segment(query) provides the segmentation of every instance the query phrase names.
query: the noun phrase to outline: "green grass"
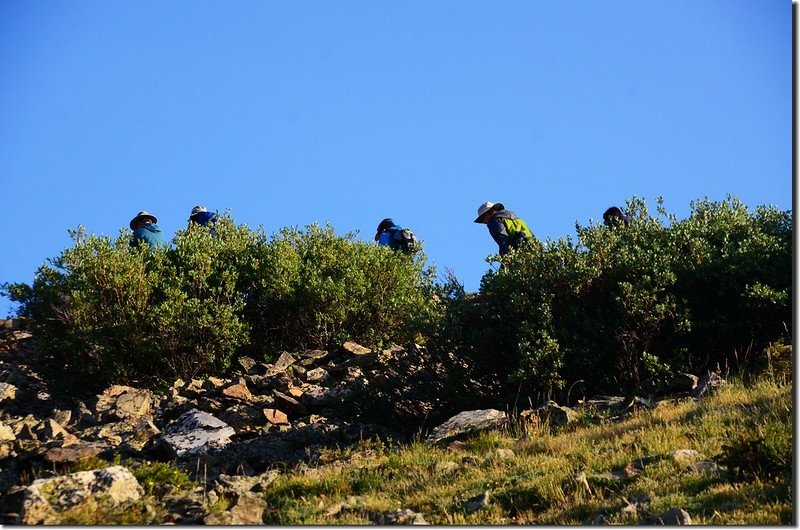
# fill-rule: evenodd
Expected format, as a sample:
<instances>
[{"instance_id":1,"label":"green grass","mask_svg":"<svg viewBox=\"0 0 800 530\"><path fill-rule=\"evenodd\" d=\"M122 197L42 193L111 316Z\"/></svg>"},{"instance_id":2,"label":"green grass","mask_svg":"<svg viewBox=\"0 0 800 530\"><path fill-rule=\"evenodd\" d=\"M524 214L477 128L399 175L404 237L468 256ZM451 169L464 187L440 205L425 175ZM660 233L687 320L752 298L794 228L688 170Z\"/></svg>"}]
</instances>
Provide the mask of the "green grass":
<instances>
[{"instance_id":1,"label":"green grass","mask_svg":"<svg viewBox=\"0 0 800 530\"><path fill-rule=\"evenodd\" d=\"M263 519L270 525L368 525L376 515L405 508L422 513L427 522L438 525L504 525L509 524L586 525L602 514L613 524L637 524L642 516L657 515L677 506L689 512L695 525L792 525L792 388L784 382L762 379L749 384L735 383L723 387L716 395L697 401L662 402L656 409L641 411L619 423L590 423L588 414L574 425L552 432L547 425L526 429L518 424L505 431L481 433L467 440L457 449L431 447L419 441L404 446L368 440L348 449L324 450L314 467L292 470L278 477L262 495L268 504ZM61 515L61 524L151 524L159 522L166 509L153 491L154 484L170 484L179 492L197 486L185 473L167 464L126 462L148 493L139 503L124 510L95 509ZM672 455L678 449L694 449L702 459L718 462L719 473L690 471ZM635 515L622 512L623 498L650 498L648 511ZM644 457L652 457L642 469L623 480L615 480L611 474ZM490 492L490 505L473 512L468 511L465 501L485 491ZM80 464L85 468L108 465L98 458ZM225 509L225 503L205 506L209 512ZM586 482L575 480L583 472Z\"/></svg>"},{"instance_id":2,"label":"green grass","mask_svg":"<svg viewBox=\"0 0 800 530\"><path fill-rule=\"evenodd\" d=\"M642 411L624 422L565 428L555 434L541 428L520 439L508 433L489 432L472 437L457 451L431 447L419 442L403 447L389 447L369 441L359 447L326 453L317 467L302 474L282 474L264 495L270 507L265 519L269 524L368 524L371 514L407 508L421 513L432 524L590 524L599 513L614 523L636 524L640 517L621 512L624 497L650 497L648 515L657 515L677 506L689 512L695 524L791 524L792 510L791 473L774 472L791 468L791 386L762 380L750 385L732 384L700 402L690 401L664 403L652 411ZM731 442L740 438L763 450L751 450L741 466L747 473L730 473L724 465L714 474L686 470L686 462L677 462L672 455L678 449L695 449L702 459L723 461ZM625 480L612 480L606 475L648 455L654 457L639 473ZM493 498L488 507L468 514L463 501L488 490ZM574 476L585 471L591 490L575 485ZM511 449L514 456L499 458L497 449ZM342 510L330 509L344 502Z\"/></svg>"}]
</instances>

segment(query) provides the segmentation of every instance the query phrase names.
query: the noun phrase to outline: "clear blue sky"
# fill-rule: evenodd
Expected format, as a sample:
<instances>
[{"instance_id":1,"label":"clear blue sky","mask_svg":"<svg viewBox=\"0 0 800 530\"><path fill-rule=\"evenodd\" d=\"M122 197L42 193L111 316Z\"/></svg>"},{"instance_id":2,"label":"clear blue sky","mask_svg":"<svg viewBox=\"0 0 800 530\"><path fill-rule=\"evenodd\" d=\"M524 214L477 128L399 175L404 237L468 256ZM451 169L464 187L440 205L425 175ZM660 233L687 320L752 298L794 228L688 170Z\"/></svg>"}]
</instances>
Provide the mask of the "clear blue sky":
<instances>
[{"instance_id":1,"label":"clear blue sky","mask_svg":"<svg viewBox=\"0 0 800 530\"><path fill-rule=\"evenodd\" d=\"M235 220L273 233L283 226L330 222L340 234L355 230L370 242L379 221L388 216L415 230L440 273L448 266L473 291L489 266L483 258L497 250L485 226L472 223L480 202L501 202L526 220L538 238L573 235L576 221L585 224L634 194L654 208L654 197L663 196L668 209L685 217L692 199L734 194L750 206L769 204L791 209L791 4L788 0L425 1L105 1L5 0L0 3L0 202L5 219L0 264L0 281L31 281L38 266L70 244L67 229L82 224L94 233L115 235L141 209L156 214L168 235L185 226L189 211L196 204L231 212ZM0 298L2 317L11 305Z\"/></svg>"}]
</instances>

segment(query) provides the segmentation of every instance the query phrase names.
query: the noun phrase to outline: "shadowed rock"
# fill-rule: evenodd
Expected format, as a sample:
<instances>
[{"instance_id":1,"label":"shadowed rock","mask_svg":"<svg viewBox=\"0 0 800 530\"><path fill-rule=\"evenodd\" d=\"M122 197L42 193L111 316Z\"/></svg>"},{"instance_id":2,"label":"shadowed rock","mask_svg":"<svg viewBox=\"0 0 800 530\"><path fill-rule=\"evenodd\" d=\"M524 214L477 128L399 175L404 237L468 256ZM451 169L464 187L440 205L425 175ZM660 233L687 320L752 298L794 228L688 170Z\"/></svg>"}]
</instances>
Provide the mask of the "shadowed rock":
<instances>
[{"instance_id":1,"label":"shadowed rock","mask_svg":"<svg viewBox=\"0 0 800 530\"><path fill-rule=\"evenodd\" d=\"M500 428L507 424L507 416L505 412L493 409L486 409L461 412L434 429L426 439L426 443L431 444L437 444L446 442L465 435L481 431Z\"/></svg>"}]
</instances>

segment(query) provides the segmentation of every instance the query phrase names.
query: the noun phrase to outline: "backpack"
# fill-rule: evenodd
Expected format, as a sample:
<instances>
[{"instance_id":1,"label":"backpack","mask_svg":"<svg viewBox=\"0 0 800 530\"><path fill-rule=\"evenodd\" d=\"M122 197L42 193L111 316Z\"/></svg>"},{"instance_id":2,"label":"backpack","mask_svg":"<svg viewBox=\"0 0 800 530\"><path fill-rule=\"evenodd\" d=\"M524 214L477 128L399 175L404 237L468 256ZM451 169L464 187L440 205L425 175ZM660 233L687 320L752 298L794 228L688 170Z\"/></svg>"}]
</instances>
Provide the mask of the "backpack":
<instances>
[{"instance_id":1,"label":"backpack","mask_svg":"<svg viewBox=\"0 0 800 530\"><path fill-rule=\"evenodd\" d=\"M418 250L417 240L415 234L409 229L402 229L390 230L391 236L389 246L394 250L399 250L405 253L410 254Z\"/></svg>"},{"instance_id":2,"label":"backpack","mask_svg":"<svg viewBox=\"0 0 800 530\"><path fill-rule=\"evenodd\" d=\"M502 218L503 223L509 236L509 246L513 248L518 248L524 242L533 240L533 235L525 222L519 218L512 219L506 218Z\"/></svg>"}]
</instances>

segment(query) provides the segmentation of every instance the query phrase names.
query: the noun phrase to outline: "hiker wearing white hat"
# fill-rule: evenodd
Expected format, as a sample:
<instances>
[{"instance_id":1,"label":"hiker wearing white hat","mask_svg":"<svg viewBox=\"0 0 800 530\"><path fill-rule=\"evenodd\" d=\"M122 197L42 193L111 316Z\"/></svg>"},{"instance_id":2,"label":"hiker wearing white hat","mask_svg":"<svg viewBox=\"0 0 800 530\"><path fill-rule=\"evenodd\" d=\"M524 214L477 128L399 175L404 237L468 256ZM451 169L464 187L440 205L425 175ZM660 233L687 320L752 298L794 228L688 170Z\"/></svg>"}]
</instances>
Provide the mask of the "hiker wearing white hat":
<instances>
[{"instance_id":1,"label":"hiker wearing white hat","mask_svg":"<svg viewBox=\"0 0 800 530\"><path fill-rule=\"evenodd\" d=\"M216 223L218 219L218 215L213 212L209 212L205 206L199 205L194 207L191 211L189 219L189 223L195 223L202 226L207 226L210 224Z\"/></svg>"},{"instance_id":2,"label":"hiker wearing white hat","mask_svg":"<svg viewBox=\"0 0 800 530\"><path fill-rule=\"evenodd\" d=\"M133 236L131 240L131 246L136 246L143 242L147 243L151 249L161 246L166 247L170 246L168 242L158 226L156 217L146 211L141 211L130 221L129 225L133 232Z\"/></svg>"},{"instance_id":3,"label":"hiker wearing white hat","mask_svg":"<svg viewBox=\"0 0 800 530\"><path fill-rule=\"evenodd\" d=\"M487 225L490 234L498 245L500 256L505 255L511 248L518 248L524 241L533 241L533 235L525 222L513 212L505 209L502 203L485 202L478 207L478 215L474 222Z\"/></svg>"}]
</instances>

